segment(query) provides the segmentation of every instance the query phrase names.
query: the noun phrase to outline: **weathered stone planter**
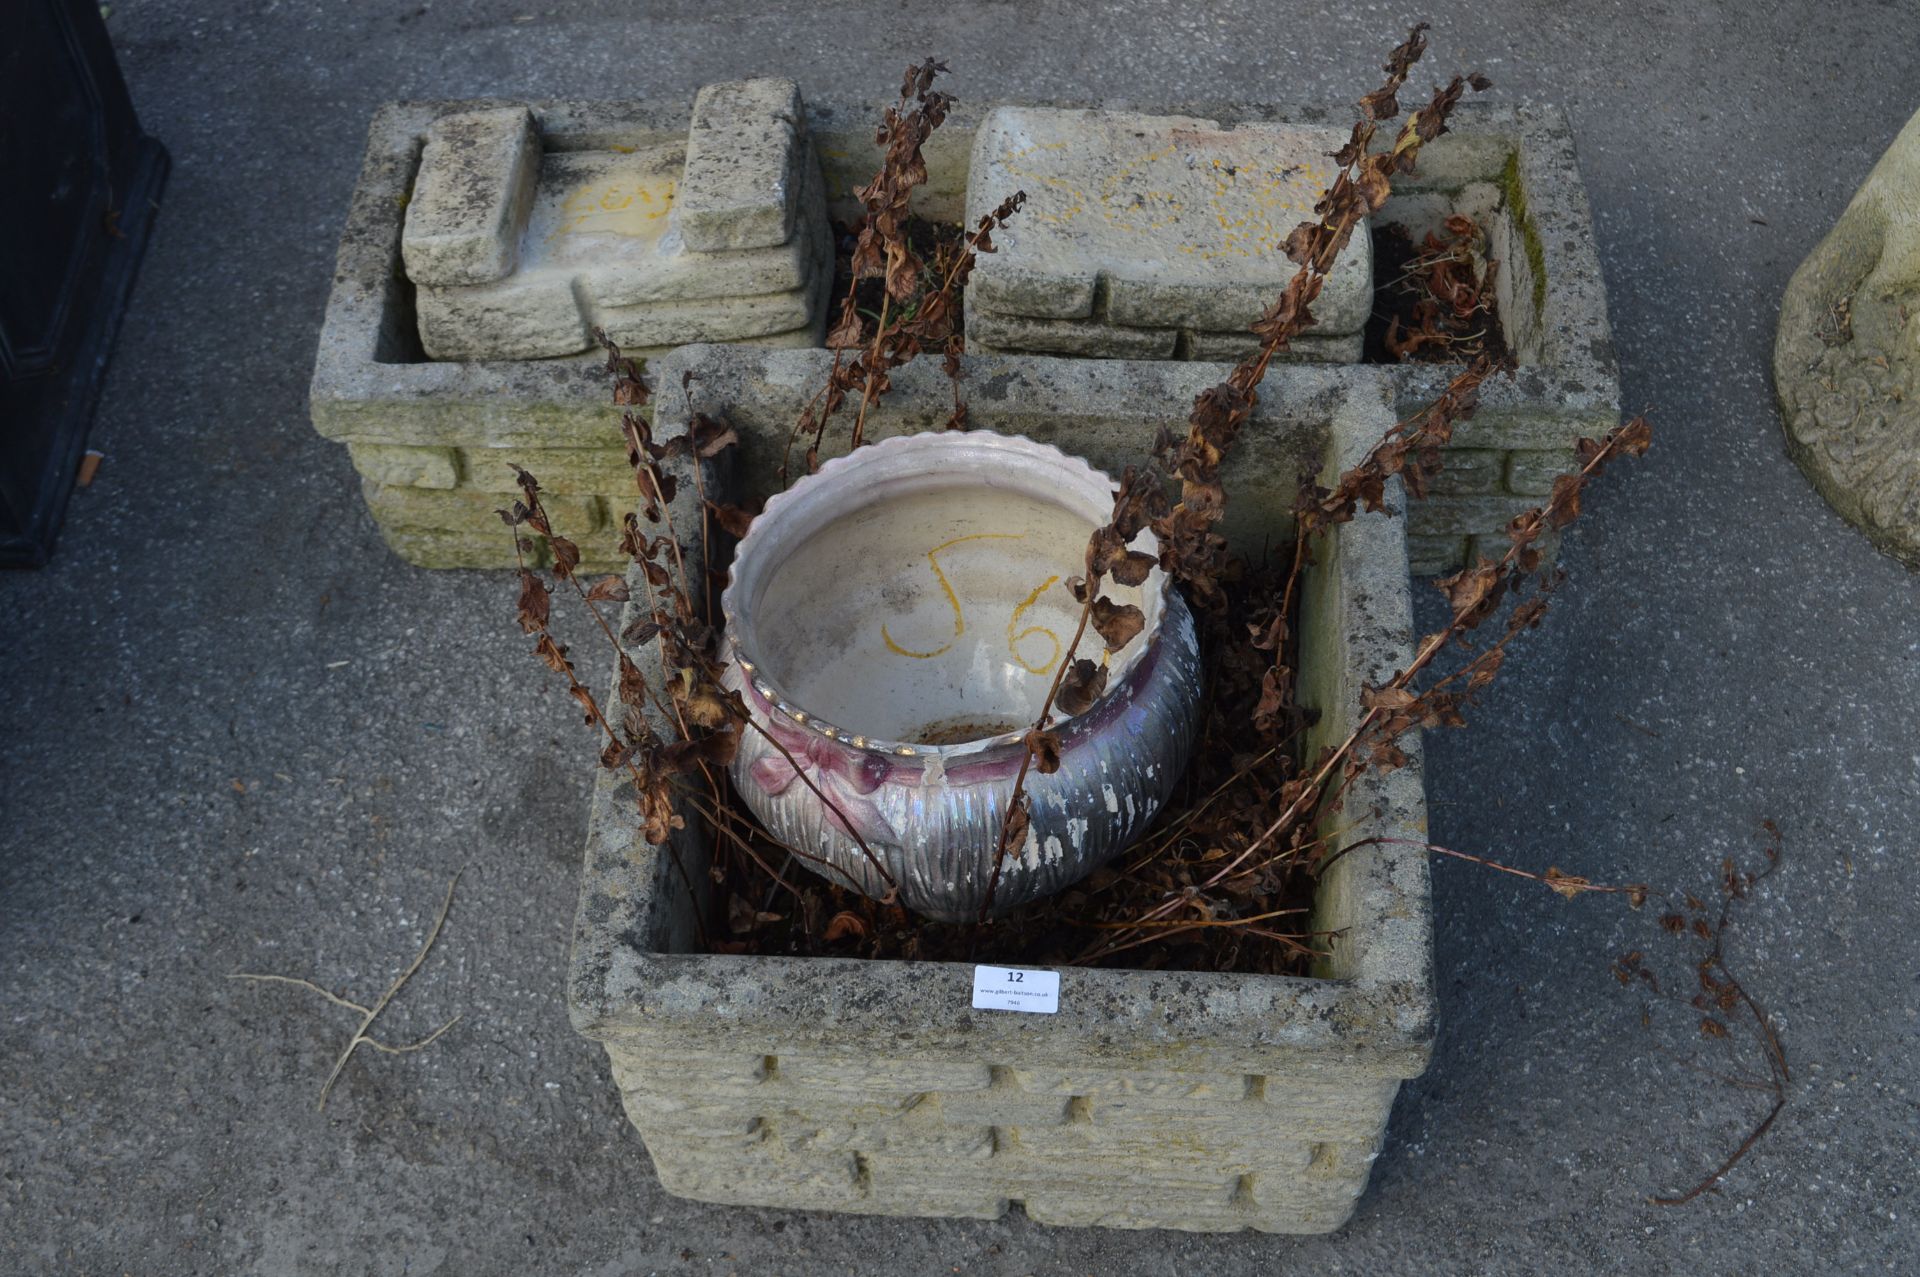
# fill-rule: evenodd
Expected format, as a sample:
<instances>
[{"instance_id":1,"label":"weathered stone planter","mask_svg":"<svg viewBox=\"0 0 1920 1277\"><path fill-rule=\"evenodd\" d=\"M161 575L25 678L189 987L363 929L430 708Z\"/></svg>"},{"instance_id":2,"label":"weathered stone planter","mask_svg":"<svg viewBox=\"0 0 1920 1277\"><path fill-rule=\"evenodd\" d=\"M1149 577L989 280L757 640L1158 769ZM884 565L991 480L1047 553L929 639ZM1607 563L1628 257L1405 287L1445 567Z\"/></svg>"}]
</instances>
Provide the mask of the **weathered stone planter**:
<instances>
[{"instance_id":1,"label":"weathered stone planter","mask_svg":"<svg viewBox=\"0 0 1920 1277\"><path fill-rule=\"evenodd\" d=\"M1790 453L1822 496L1879 549L1920 570L1920 345L1911 326L1914 296L1920 292L1920 113L1915 113L1882 156L1829 233L1796 270L1782 298L1772 369Z\"/></svg>"},{"instance_id":2,"label":"weathered stone planter","mask_svg":"<svg viewBox=\"0 0 1920 1277\"><path fill-rule=\"evenodd\" d=\"M402 222L427 133L434 119L500 102L395 103L377 113L343 238L312 384L312 418L321 434L348 444L376 519L393 548L412 562L439 567L510 567L513 547L491 512L514 483L508 453L546 481L593 567L615 567L617 527L632 493L596 359L429 363L420 344L413 291L400 266ZM1430 143L1376 220L1424 228L1458 207L1474 212L1491 228L1492 254L1502 261L1500 305L1520 374L1488 384L1479 416L1461 428L1437 493L1412 512L1408 547L1417 573L1460 563L1476 537L1497 536L1509 518L1545 493L1580 435L1603 432L1618 420L1617 370L1589 214L1566 119L1553 108L1462 107L1452 132ZM557 154L671 146L688 137L691 102L530 103L545 148ZM808 101L808 123L832 208L841 215L879 162L871 134L879 104ZM961 220L976 129L992 102L962 103L926 149L930 177L918 204L935 219ZM1383 386L1404 413L1428 402L1453 371L1447 365L1352 365L1338 368L1349 387ZM1265 109L1205 101L1150 104L1156 109L1238 125L1251 121L1346 126L1347 109ZM1193 358L1238 358L1230 340L1209 338L1183 347ZM1288 394L1299 365L1270 373L1268 394Z\"/></svg>"},{"instance_id":3,"label":"weathered stone planter","mask_svg":"<svg viewBox=\"0 0 1920 1277\"><path fill-rule=\"evenodd\" d=\"M1400 1081L1425 1069L1434 1022L1427 862L1419 847L1369 845L1340 858L1322 883L1313 926L1340 932L1316 978L1063 969L1057 1015L971 1010L969 965L725 956L697 952L694 909L672 857L699 883L706 853L693 823L668 851L638 841L631 806L604 774L594 801L568 991L575 1027L605 1045L627 1109L670 1193L716 1202L908 1215L998 1217L1014 1202L1049 1224L1324 1232L1344 1222L1365 1185ZM1362 683L1380 681L1410 658L1411 625L1402 519L1370 515L1338 529L1303 597L1303 701L1322 710L1313 745L1353 727ZM973 420L1006 431L1049 437L1106 468L1131 457L1218 372L1209 366L1005 358L974 361ZM1225 479L1241 529L1284 540L1294 469L1306 457L1350 465L1394 419L1387 386L1302 367L1281 392L1266 394ZM826 368L823 353L685 349L658 369L671 385L692 369L698 408L725 413L744 440L739 470L748 489L768 487L795 410ZM1361 780L1338 818L1345 840L1425 834L1417 741L1409 768ZM909 369L870 427L880 437L935 427L950 407L945 383ZM683 411L665 403L659 429L683 429Z\"/></svg>"}]
</instances>

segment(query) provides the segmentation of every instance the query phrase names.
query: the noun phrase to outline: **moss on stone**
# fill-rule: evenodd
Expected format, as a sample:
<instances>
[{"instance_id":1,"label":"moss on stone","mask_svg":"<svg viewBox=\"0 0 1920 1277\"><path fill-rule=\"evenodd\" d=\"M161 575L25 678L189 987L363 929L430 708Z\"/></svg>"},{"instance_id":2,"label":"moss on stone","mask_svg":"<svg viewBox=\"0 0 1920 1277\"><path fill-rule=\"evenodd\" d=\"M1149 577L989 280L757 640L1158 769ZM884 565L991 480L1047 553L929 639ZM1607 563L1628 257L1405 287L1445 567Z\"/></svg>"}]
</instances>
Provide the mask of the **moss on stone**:
<instances>
[{"instance_id":1,"label":"moss on stone","mask_svg":"<svg viewBox=\"0 0 1920 1277\"><path fill-rule=\"evenodd\" d=\"M1521 245L1532 273L1532 303L1537 317L1543 311L1547 288L1547 274L1542 243L1529 211L1525 187L1521 179L1519 170L1520 158L1517 150L1510 153L1498 180L1503 196L1521 240Z\"/></svg>"}]
</instances>

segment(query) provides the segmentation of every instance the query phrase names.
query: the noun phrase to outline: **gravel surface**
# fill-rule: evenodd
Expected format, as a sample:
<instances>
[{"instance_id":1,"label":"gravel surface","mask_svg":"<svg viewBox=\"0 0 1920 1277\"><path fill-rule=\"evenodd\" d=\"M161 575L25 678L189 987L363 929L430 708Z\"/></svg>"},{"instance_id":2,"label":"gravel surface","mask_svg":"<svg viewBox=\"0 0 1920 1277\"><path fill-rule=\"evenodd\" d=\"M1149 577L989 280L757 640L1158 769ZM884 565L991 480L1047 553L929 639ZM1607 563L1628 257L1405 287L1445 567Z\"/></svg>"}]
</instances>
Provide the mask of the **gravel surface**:
<instances>
[{"instance_id":1,"label":"gravel surface","mask_svg":"<svg viewBox=\"0 0 1920 1277\"><path fill-rule=\"evenodd\" d=\"M944 55L961 96L1088 94L1148 107L1197 98L1336 102L1367 88L1408 14L1389 6L1318 4L821 3L309 4L119 0L109 21L136 103L176 165L92 435L109 459L74 503L52 568L0 577L0 663L10 683L0 722L0 1269L24 1273L1028 1273L1914 1271L1920 1122L1920 960L1912 831L1920 821L1920 616L1915 579L1835 518L1785 458L1766 370L1779 291L1913 108L1920 54L1905 4L1560 4L1488 0L1440 14L1424 82L1459 64L1484 66L1505 98L1567 105L1593 200L1628 402L1657 415L1656 452L1607 481L1567 548L1565 602L1513 663L1470 729L1431 742L1435 839L1519 864L1704 891L1770 816L1786 830L1786 861L1730 935L1729 960L1780 1021L1795 1077L1781 1121L1715 1194L1675 1210L1645 1200L1689 1186L1734 1146L1765 1104L1676 1064L1698 1041L1687 1019L1641 1026L1642 999L1608 977L1613 955L1641 946L1684 986L1687 949L1607 897L1564 903L1536 886L1451 862L1435 867L1443 1031L1431 1073L1404 1091L1373 1184L1351 1225L1327 1239L1046 1230L1016 1212L997 1223L899 1221L704 1207L664 1196L593 1047L569 1031L561 989L592 753L561 693L524 654L502 576L412 571L384 551L342 450L313 435L304 396L340 225L373 108L401 97L689 95L702 81L780 72L818 95L886 92L910 57ZM230 982L237 969L300 975L367 1002L409 961L459 867L467 867L444 936L388 1014L396 1041L463 1019L420 1054L355 1056L324 1113L314 1099L356 1017L304 990Z\"/></svg>"}]
</instances>

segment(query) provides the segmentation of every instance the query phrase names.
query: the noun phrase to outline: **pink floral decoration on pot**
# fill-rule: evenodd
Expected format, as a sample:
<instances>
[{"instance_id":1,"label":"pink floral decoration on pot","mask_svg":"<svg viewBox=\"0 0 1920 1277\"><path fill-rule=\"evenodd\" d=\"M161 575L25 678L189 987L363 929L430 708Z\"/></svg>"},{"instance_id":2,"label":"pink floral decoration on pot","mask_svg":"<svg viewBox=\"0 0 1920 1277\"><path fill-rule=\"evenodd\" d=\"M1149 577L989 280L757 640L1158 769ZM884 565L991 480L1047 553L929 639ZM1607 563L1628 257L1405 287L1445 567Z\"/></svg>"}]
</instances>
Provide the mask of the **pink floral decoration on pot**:
<instances>
[{"instance_id":1,"label":"pink floral decoration on pot","mask_svg":"<svg viewBox=\"0 0 1920 1277\"><path fill-rule=\"evenodd\" d=\"M847 750L820 735L793 729L771 717L764 721L764 729L792 758L774 752L754 761L749 770L752 780L767 796L780 796L805 773L827 801L826 818L836 829L871 843L898 841L895 829L870 798L894 770L887 758L872 752Z\"/></svg>"}]
</instances>

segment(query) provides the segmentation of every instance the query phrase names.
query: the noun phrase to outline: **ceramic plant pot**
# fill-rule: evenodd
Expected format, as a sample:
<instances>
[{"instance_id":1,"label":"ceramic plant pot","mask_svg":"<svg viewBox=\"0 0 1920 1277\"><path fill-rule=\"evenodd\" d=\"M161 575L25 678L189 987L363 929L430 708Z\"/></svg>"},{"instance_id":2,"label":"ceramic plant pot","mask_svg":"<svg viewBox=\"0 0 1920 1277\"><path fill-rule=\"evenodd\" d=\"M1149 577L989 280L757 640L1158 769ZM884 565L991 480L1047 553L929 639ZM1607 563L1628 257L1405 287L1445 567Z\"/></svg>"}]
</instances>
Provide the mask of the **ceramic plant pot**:
<instances>
[{"instance_id":1,"label":"ceramic plant pot","mask_svg":"<svg viewBox=\"0 0 1920 1277\"><path fill-rule=\"evenodd\" d=\"M748 730L732 770L737 790L772 834L810 857L809 866L869 895L884 896L892 879L906 908L948 922L974 919L986 900L999 833L1023 755L1022 733L1035 721L1080 613L1065 582L1081 572L1089 533L1110 518L1114 483L1084 461L1023 438L967 432L920 434L881 441L833 461L770 500L739 545L723 601L732 680L762 731ZM1107 597L1142 608L1146 627L1109 662L1108 691L1086 712L1059 725L1062 766L1052 775L1028 774L1031 823L1021 843L1009 849L991 896L996 915L1064 887L1122 851L1143 833L1183 772L1197 724L1201 679L1194 623L1183 601L1157 568L1140 588L1107 586ZM1100 659L1101 641L1089 628L1078 655ZM1133 547L1155 549L1150 530Z\"/></svg>"}]
</instances>

